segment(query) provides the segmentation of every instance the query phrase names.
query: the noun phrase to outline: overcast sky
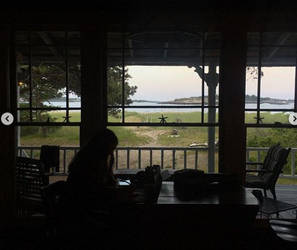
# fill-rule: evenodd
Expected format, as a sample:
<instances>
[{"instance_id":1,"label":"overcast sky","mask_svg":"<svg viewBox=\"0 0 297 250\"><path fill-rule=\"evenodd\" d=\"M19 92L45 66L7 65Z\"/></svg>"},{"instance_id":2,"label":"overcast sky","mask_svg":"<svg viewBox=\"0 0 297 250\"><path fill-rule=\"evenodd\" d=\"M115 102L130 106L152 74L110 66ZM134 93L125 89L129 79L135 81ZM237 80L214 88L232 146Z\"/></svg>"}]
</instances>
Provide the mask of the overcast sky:
<instances>
[{"instance_id":1,"label":"overcast sky","mask_svg":"<svg viewBox=\"0 0 297 250\"><path fill-rule=\"evenodd\" d=\"M129 66L128 71L131 76L130 83L138 87L136 94L131 99L154 100L162 101L171 100L178 98L196 96L201 96L201 80L197 73L194 70L194 68L190 68L183 66ZM262 78L261 97L271 97L285 99L294 99L295 67L267 67L262 69L264 75ZM247 82L246 94L252 95L257 93L257 79L249 79Z\"/></svg>"}]
</instances>

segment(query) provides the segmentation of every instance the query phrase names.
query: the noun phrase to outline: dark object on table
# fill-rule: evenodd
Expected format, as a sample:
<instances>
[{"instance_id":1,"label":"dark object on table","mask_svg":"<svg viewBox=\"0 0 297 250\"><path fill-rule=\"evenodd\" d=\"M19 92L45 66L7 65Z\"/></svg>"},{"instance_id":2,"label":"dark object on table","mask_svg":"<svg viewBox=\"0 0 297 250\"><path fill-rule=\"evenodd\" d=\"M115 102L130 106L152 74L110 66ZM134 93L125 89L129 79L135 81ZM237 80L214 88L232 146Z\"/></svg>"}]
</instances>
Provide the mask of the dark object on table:
<instances>
[{"instance_id":1,"label":"dark object on table","mask_svg":"<svg viewBox=\"0 0 297 250\"><path fill-rule=\"evenodd\" d=\"M275 185L282 170L284 166L287 162L287 158L291 149L290 148L286 149L277 144L269 149L261 170L248 170L245 172L255 172L259 175L246 175L245 186L251 188L259 188L264 190L264 196L267 197L266 190L270 190L272 194L274 199L276 199Z\"/></svg>"},{"instance_id":2,"label":"dark object on table","mask_svg":"<svg viewBox=\"0 0 297 250\"><path fill-rule=\"evenodd\" d=\"M24 215L28 216L38 213L44 213L44 205L42 195L42 190L46 185L46 178L44 174L44 167L41 161L34 159L22 157L16 157L16 195L18 211L18 215Z\"/></svg>"},{"instance_id":3,"label":"dark object on table","mask_svg":"<svg viewBox=\"0 0 297 250\"><path fill-rule=\"evenodd\" d=\"M55 146L43 145L41 147L40 157L40 161L42 161L44 165L45 171L46 172L50 172L51 169L56 172L59 172L60 160L60 148L59 146Z\"/></svg>"},{"instance_id":4,"label":"dark object on table","mask_svg":"<svg viewBox=\"0 0 297 250\"><path fill-rule=\"evenodd\" d=\"M206 174L201 170L187 169L183 169L185 170L180 170L175 172L173 176L174 187L174 191L177 197L181 200L192 200L208 194L212 192L221 192L226 190L235 189L239 187L239 183L235 175L221 174Z\"/></svg>"},{"instance_id":5,"label":"dark object on table","mask_svg":"<svg viewBox=\"0 0 297 250\"><path fill-rule=\"evenodd\" d=\"M149 203L153 202L157 202L161 187L162 183L162 179L161 175L160 166L158 165L152 165L154 166L150 166L146 167L144 171L139 171L131 180L131 185L133 185L136 189L141 190L139 189L143 190L144 196L144 201Z\"/></svg>"}]
</instances>

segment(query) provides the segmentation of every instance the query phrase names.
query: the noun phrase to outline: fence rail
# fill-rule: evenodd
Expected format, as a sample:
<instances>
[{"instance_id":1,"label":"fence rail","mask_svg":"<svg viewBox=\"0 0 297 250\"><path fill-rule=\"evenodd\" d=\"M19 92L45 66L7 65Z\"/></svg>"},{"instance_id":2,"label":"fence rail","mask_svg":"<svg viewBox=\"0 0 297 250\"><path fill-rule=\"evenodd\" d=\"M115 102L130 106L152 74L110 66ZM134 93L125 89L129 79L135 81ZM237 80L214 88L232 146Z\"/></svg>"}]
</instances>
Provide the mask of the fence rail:
<instances>
[{"instance_id":1,"label":"fence rail","mask_svg":"<svg viewBox=\"0 0 297 250\"><path fill-rule=\"evenodd\" d=\"M157 164L161 166L162 169L184 169L188 168L197 169L202 169L208 172L207 165L207 155L208 147L202 146L204 147L117 147L115 154L115 169L142 169L149 165ZM68 171L68 166L75 154L79 151L79 147L60 147L60 171L53 173L59 175L63 174L67 175ZM248 147L246 151L246 157L247 161L262 162L268 149L264 147ZM289 167L289 174L288 171L280 176L281 177L297 178L296 171L296 154L297 148L292 148L288 159L287 170ZM40 154L40 147L19 146L17 150L19 156L34 158L38 159ZM216 170L218 164L216 160Z\"/></svg>"}]
</instances>

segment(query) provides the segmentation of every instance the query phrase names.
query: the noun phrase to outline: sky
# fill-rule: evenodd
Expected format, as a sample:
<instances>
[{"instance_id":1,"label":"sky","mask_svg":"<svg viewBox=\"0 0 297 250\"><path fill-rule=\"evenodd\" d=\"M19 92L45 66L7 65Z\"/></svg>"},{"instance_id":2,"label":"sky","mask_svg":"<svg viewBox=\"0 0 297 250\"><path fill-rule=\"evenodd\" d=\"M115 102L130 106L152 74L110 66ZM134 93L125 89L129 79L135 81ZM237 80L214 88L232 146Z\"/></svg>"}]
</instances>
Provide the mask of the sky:
<instances>
[{"instance_id":1,"label":"sky","mask_svg":"<svg viewBox=\"0 0 297 250\"><path fill-rule=\"evenodd\" d=\"M131 85L137 86L137 92L131 99L144 100L150 100L163 101L172 100L179 98L197 96L201 96L201 80L197 73L191 68L184 66L128 66L128 72L132 77L129 81ZM264 67L262 69L263 75L261 79L262 84L261 91L261 97L270 97L282 99L294 99L295 67ZM253 95L257 95L257 79L254 79L247 77L246 86L246 94ZM207 93L207 86L206 88L205 93ZM206 74L208 69L206 67Z\"/></svg>"}]
</instances>

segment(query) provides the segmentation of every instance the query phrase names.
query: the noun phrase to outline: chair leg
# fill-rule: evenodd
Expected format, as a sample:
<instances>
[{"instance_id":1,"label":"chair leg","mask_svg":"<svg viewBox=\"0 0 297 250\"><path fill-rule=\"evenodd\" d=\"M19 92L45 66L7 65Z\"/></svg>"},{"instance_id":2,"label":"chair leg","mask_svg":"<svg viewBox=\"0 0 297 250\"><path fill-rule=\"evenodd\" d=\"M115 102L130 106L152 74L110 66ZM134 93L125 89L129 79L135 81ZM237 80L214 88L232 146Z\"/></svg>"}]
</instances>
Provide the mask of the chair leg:
<instances>
[{"instance_id":1,"label":"chair leg","mask_svg":"<svg viewBox=\"0 0 297 250\"><path fill-rule=\"evenodd\" d=\"M270 190L273 196L274 200L276 200L276 196L275 187L272 187Z\"/></svg>"},{"instance_id":2,"label":"chair leg","mask_svg":"<svg viewBox=\"0 0 297 250\"><path fill-rule=\"evenodd\" d=\"M267 197L267 192L265 188L263 189L264 191L264 197Z\"/></svg>"}]
</instances>

